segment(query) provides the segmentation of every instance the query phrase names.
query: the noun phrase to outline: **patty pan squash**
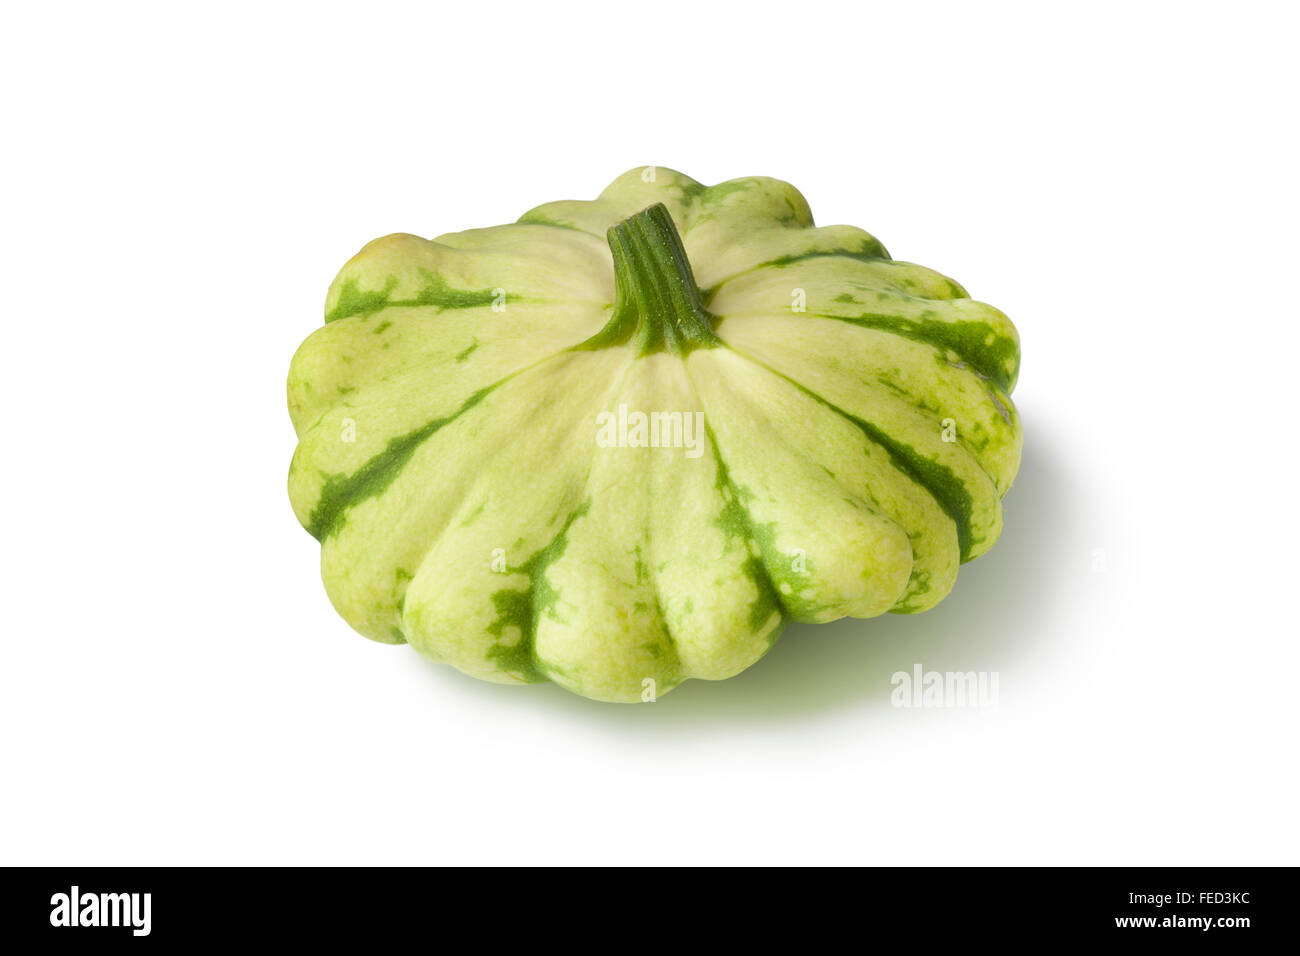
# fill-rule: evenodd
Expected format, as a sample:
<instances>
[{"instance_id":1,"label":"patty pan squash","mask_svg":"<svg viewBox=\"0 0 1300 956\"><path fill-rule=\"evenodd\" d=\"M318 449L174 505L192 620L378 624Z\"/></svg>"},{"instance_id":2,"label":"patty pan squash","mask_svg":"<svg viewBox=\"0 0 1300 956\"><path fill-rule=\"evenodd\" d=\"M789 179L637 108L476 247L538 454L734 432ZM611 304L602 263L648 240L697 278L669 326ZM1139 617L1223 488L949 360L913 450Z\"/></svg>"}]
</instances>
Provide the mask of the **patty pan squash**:
<instances>
[{"instance_id":1,"label":"patty pan squash","mask_svg":"<svg viewBox=\"0 0 1300 956\"><path fill-rule=\"evenodd\" d=\"M287 400L299 441L288 481L298 521L321 542L323 582L336 609L354 629L378 642L403 643L478 678L505 683L549 681L605 702L650 700L689 678L724 679L749 667L771 647L786 623L924 611L951 591L959 565L991 548L1002 527L1001 501L1019 466L1022 429L1010 398L1020 361L1017 331L1006 317L933 270L895 261L869 233L846 225L816 228L805 200L791 184L761 177L707 186L665 168L645 167L618 177L597 199L541 205L515 223L425 239L401 233L372 241L344 266L327 295L325 325L306 339L291 362Z\"/></svg>"}]
</instances>

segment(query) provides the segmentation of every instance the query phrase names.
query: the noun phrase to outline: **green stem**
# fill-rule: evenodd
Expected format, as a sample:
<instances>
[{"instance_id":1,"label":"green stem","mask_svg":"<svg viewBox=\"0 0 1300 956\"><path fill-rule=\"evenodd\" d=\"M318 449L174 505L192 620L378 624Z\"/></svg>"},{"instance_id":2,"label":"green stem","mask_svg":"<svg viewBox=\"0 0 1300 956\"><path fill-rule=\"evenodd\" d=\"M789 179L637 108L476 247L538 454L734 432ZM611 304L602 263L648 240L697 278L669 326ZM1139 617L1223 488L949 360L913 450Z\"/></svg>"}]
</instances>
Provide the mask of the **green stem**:
<instances>
[{"instance_id":1,"label":"green stem","mask_svg":"<svg viewBox=\"0 0 1300 956\"><path fill-rule=\"evenodd\" d=\"M664 204L655 204L608 229L607 238L614 259L616 298L612 317L604 328L586 345L599 346L634 341L638 354L665 351L681 356L697 348L720 345L713 331L713 319L704 307L683 244L671 217Z\"/></svg>"}]
</instances>

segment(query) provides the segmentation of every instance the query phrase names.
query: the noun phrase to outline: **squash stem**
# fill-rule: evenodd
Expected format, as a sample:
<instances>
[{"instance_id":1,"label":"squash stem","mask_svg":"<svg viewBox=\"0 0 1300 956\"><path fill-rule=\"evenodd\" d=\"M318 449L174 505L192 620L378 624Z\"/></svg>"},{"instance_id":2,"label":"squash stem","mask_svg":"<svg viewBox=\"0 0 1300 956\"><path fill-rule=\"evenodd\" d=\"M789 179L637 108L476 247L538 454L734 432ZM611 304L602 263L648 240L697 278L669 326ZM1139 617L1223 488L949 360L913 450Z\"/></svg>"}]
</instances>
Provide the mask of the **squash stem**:
<instances>
[{"instance_id":1,"label":"squash stem","mask_svg":"<svg viewBox=\"0 0 1300 956\"><path fill-rule=\"evenodd\" d=\"M662 351L683 355L697 348L720 345L713 329L713 317L705 309L679 234L664 204L656 204L609 228L607 236L614 261L616 298L612 317L606 327L590 341L593 346L634 340L638 354Z\"/></svg>"}]
</instances>

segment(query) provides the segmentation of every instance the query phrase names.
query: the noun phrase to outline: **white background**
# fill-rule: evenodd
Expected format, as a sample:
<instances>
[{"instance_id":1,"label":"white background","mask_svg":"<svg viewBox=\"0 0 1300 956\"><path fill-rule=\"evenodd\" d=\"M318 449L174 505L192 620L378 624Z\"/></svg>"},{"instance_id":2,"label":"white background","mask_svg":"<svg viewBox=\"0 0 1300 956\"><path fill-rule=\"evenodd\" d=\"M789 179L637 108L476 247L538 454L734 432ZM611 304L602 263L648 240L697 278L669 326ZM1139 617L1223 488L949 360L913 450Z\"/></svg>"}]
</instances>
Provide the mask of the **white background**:
<instances>
[{"instance_id":1,"label":"white background","mask_svg":"<svg viewBox=\"0 0 1300 956\"><path fill-rule=\"evenodd\" d=\"M482 4L212 5L206 14L179 7L9 7L3 22L4 499L0 682L0 862L52 864L373 863L1297 863L1296 383L1298 288L1295 11L1280 4L1023 6L814 4ZM943 270L1012 316L1023 337L1024 460L995 550L963 570L952 597L925 616L794 627L760 664L725 684L689 683L653 705L601 706L551 687L491 686L352 633L331 609L318 576L318 545L294 522L283 486L294 443L282 392L291 353L320 322L327 283L364 240L398 230L427 235L508 221L545 200L592 197L619 172L647 162L673 167L709 183L755 173L787 179L803 189L820 223L850 222L875 232L896 256ZM997 711L892 709L890 675L912 667L999 672Z\"/></svg>"}]
</instances>

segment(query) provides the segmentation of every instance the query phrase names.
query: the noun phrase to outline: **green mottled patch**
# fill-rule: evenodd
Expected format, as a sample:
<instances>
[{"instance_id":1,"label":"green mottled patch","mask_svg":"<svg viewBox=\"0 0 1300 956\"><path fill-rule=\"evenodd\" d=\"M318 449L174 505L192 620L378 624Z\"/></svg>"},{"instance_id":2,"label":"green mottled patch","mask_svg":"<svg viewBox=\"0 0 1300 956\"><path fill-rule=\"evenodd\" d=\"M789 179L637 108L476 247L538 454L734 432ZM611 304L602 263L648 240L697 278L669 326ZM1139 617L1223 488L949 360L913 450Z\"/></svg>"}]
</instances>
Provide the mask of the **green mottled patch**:
<instances>
[{"instance_id":1,"label":"green mottled patch","mask_svg":"<svg viewBox=\"0 0 1300 956\"><path fill-rule=\"evenodd\" d=\"M372 313L384 307L387 303L391 292L397 286L397 277L389 276L383 289L377 290L362 291L357 280L349 279L343 282L335 307L326 314L325 319L327 323L342 318L354 315Z\"/></svg>"},{"instance_id":2,"label":"green mottled patch","mask_svg":"<svg viewBox=\"0 0 1300 956\"><path fill-rule=\"evenodd\" d=\"M929 603L921 599L932 589L932 574L929 570L921 571L914 570L909 586L908 598L891 609L891 613L904 614L916 613L929 607ZM914 533L908 535L915 548L921 539L921 535Z\"/></svg>"},{"instance_id":3,"label":"green mottled patch","mask_svg":"<svg viewBox=\"0 0 1300 956\"><path fill-rule=\"evenodd\" d=\"M487 630L499 639L508 627L518 627L521 639L513 645L498 643L488 649L487 655L502 671L518 673L531 683L548 679L535 653L536 621L544 613L559 621L557 610L559 595L546 578L545 569L562 556L567 546L568 532L573 523L588 512L591 502L587 500L568 516L561 530L550 543L517 567L509 568L511 572L526 575L531 585L525 590L503 589L492 594L492 600L497 616Z\"/></svg>"},{"instance_id":4,"label":"green mottled patch","mask_svg":"<svg viewBox=\"0 0 1300 956\"><path fill-rule=\"evenodd\" d=\"M1014 339L998 335L988 323L974 321L958 321L952 322L929 318L933 313L923 312L920 318L912 319L889 313L866 313L850 316L821 313L807 313L814 317L847 322L862 327L886 332L948 350L965 360L975 371L992 381L1003 391L1009 391L1018 370L1019 350Z\"/></svg>"},{"instance_id":5,"label":"green mottled patch","mask_svg":"<svg viewBox=\"0 0 1300 956\"><path fill-rule=\"evenodd\" d=\"M938 504L955 522L962 562L970 560L973 540L973 522L974 502L964 482L948 467L925 456L910 445L895 439L874 425L855 416L770 366L763 366L773 374L781 377L807 396L836 413L859 428L867 438L887 452L893 465L914 481L926 488Z\"/></svg>"},{"instance_id":6,"label":"green mottled patch","mask_svg":"<svg viewBox=\"0 0 1300 956\"><path fill-rule=\"evenodd\" d=\"M755 177L732 180L706 188L701 191L701 203L705 208L722 205L731 196L738 193L748 192L763 185L765 180Z\"/></svg>"},{"instance_id":7,"label":"green mottled patch","mask_svg":"<svg viewBox=\"0 0 1300 956\"><path fill-rule=\"evenodd\" d=\"M676 191L683 205L690 205L709 189L705 184L692 181L675 183L672 188Z\"/></svg>"},{"instance_id":8,"label":"green mottled patch","mask_svg":"<svg viewBox=\"0 0 1300 956\"><path fill-rule=\"evenodd\" d=\"M399 280L394 276L388 277L382 290L361 291L357 279L348 279L343 282L336 306L324 317L327 323L358 315L370 315L382 309L392 307L434 307L441 310L479 307L493 304L497 297L492 290L470 290L455 288L430 270L421 268L419 272L425 283L414 297L401 299L390 298Z\"/></svg>"},{"instance_id":9,"label":"green mottled patch","mask_svg":"<svg viewBox=\"0 0 1300 956\"><path fill-rule=\"evenodd\" d=\"M776 614L781 616L783 622L770 633L770 643L775 643L783 629L786 615L778 597L777 589L760 555L755 555L749 547L749 542L758 536L743 502L753 496L750 492L732 483L712 429L706 425L706 430L717 466L715 485L724 501L724 505L714 523L723 532L727 539L725 550L728 554L733 546L743 548L748 554L741 568L743 574L754 582L758 594L750 606L748 620L750 629L756 632ZM771 537L770 532L767 536L770 548Z\"/></svg>"},{"instance_id":10,"label":"green mottled patch","mask_svg":"<svg viewBox=\"0 0 1300 956\"><path fill-rule=\"evenodd\" d=\"M856 246L844 246L837 249L813 249L805 252L778 257L761 262L749 268L735 273L704 291L703 296L706 305L716 295L723 285L765 269L780 268L808 260L827 258L842 258L865 262L892 261L887 249L873 237L865 237ZM852 294L845 292L836 297L834 301L845 303L857 301Z\"/></svg>"},{"instance_id":11,"label":"green mottled patch","mask_svg":"<svg viewBox=\"0 0 1300 956\"><path fill-rule=\"evenodd\" d=\"M422 443L443 427L476 405L497 386L493 385L476 392L451 415L434 420L404 435L391 439L383 451L376 455L350 475L331 475L327 477L306 529L319 540L336 530L344 513L364 500L379 495L389 487Z\"/></svg>"},{"instance_id":12,"label":"green mottled patch","mask_svg":"<svg viewBox=\"0 0 1300 956\"><path fill-rule=\"evenodd\" d=\"M517 220L517 224L526 224L541 225L581 232L586 231L572 221L551 218L535 210L526 213Z\"/></svg>"},{"instance_id":13,"label":"green mottled patch","mask_svg":"<svg viewBox=\"0 0 1300 956\"><path fill-rule=\"evenodd\" d=\"M927 489L938 504L955 522L962 562L969 561L971 556L973 501L965 483L947 467L925 456L912 447L893 438L871 424L838 409L840 414L860 428L869 439L887 451L894 466Z\"/></svg>"}]
</instances>

